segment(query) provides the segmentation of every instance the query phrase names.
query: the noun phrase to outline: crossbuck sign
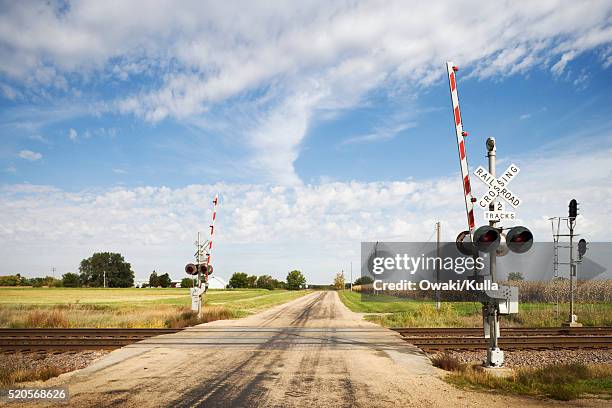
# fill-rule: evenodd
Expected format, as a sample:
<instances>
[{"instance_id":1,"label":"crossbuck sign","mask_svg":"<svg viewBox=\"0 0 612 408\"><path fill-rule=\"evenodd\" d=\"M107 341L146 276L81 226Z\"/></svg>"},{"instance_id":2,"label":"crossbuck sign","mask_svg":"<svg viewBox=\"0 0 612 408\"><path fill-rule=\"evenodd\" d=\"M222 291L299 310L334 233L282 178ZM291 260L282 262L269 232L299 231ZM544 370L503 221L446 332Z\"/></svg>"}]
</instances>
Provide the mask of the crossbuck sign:
<instances>
[{"instance_id":1,"label":"crossbuck sign","mask_svg":"<svg viewBox=\"0 0 612 408\"><path fill-rule=\"evenodd\" d=\"M480 207L485 210L485 219L490 221L511 220L515 220L515 213L504 211L504 205L500 202L496 203L493 211L488 211L492 202L499 196L514 208L518 208L521 203L521 199L508 188L508 184L520 171L519 167L512 163L501 175L500 177L496 178L481 166L476 169L474 173L482 182L489 186L488 191L476 202Z\"/></svg>"}]
</instances>

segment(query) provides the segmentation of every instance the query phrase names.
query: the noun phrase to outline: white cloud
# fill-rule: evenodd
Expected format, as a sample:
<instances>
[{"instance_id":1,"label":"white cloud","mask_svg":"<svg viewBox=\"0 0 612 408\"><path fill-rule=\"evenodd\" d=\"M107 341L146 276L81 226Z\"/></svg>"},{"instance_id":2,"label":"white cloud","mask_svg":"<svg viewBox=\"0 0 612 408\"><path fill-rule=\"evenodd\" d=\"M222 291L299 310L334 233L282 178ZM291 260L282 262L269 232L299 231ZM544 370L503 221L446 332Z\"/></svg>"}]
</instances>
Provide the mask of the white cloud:
<instances>
[{"instance_id":1,"label":"white cloud","mask_svg":"<svg viewBox=\"0 0 612 408\"><path fill-rule=\"evenodd\" d=\"M21 150L18 155L21 158L25 160L32 161L36 161L41 159L43 154L29 150Z\"/></svg>"},{"instance_id":2,"label":"white cloud","mask_svg":"<svg viewBox=\"0 0 612 408\"><path fill-rule=\"evenodd\" d=\"M78 133L75 129L71 128L70 127L68 134L69 139L74 142L76 141L78 137Z\"/></svg>"},{"instance_id":3,"label":"white cloud","mask_svg":"<svg viewBox=\"0 0 612 408\"><path fill-rule=\"evenodd\" d=\"M220 193L215 252L220 273L226 277L233 271L244 270L250 273L273 273L280 278L292 267L302 267L312 281L327 282L329 273L350 260L358 264L359 242L370 240L421 241L430 237L434 222L442 220L443 240L452 240L466 225L460 178L456 176L420 181L358 182L330 182L317 185L284 186L224 184L187 186L182 188L153 187L119 188L70 192L47 186L25 185L5 185L0 188L0 254L4 261L0 268L0 273L35 270L37 260L24 256L24 248L50 257L49 262L74 270L82 257L101 250L115 250L123 253L134 266L138 275L144 278L153 268L170 271L179 276L183 263L190 259L196 230L206 231L211 213L210 200L215 194ZM549 146L526 157L500 157L499 168L515 161L522 169L512 184L512 189L525 203L516 211L522 224L532 228L538 241L550 241L550 225L548 217L566 214L568 201L575 197L581 204L580 232L590 241L610 240L612 193L609 179L612 175L612 138L584 139L584 150L568 151ZM484 195L486 186L474 179L473 186L476 196ZM478 224L484 224L481 213L477 210Z\"/></svg>"},{"instance_id":4,"label":"white cloud","mask_svg":"<svg viewBox=\"0 0 612 408\"><path fill-rule=\"evenodd\" d=\"M443 61L450 58L462 66L475 67L471 73L478 77L500 77L526 72L535 67L549 67L555 76L562 74L570 61L583 52L612 43L612 28L609 20L612 4L603 1L506 3L501 13L498 4L469 1L458 6L455 1L406 5L403 1L377 2L311 2L280 5L263 2L197 2L176 4L169 1L149 2L145 12L138 2L77 2L58 10L53 3L16 3L6 6L0 18L0 72L25 88L36 89L46 86L66 90L97 81L125 81L133 75L145 76L141 92L117 95L117 101L107 101L102 109L115 109L154 122L170 117L212 128L231 117L231 124L224 134L245 141L252 151L250 164L270 181L291 184L298 182L293 166L308 128L318 116L359 105L375 90L398 95L433 83L443 77ZM608 54L602 55L602 66L608 64Z\"/></svg>"},{"instance_id":5,"label":"white cloud","mask_svg":"<svg viewBox=\"0 0 612 408\"><path fill-rule=\"evenodd\" d=\"M551 69L552 72L557 76L561 75L563 72L566 66L571 60L575 58L577 53L576 52L572 50L567 52L562 55L558 62L553 65Z\"/></svg>"},{"instance_id":6,"label":"white cloud","mask_svg":"<svg viewBox=\"0 0 612 408\"><path fill-rule=\"evenodd\" d=\"M127 174L127 171L123 169L119 168L113 168L112 171L117 174Z\"/></svg>"},{"instance_id":7,"label":"white cloud","mask_svg":"<svg viewBox=\"0 0 612 408\"><path fill-rule=\"evenodd\" d=\"M416 123L408 122L410 123L403 123L392 126L384 126L375 128L373 132L368 134L355 136L349 138L343 141L342 144L348 144L361 143L381 141L385 141L393 139L396 135L408 129L416 127Z\"/></svg>"},{"instance_id":8,"label":"white cloud","mask_svg":"<svg viewBox=\"0 0 612 408\"><path fill-rule=\"evenodd\" d=\"M531 118L532 116L532 114L531 113L528 113L520 115L519 119L521 120L525 120Z\"/></svg>"},{"instance_id":9,"label":"white cloud","mask_svg":"<svg viewBox=\"0 0 612 408\"><path fill-rule=\"evenodd\" d=\"M17 172L17 171L16 167L12 166L10 166L5 168L5 172L13 174L16 174Z\"/></svg>"}]
</instances>

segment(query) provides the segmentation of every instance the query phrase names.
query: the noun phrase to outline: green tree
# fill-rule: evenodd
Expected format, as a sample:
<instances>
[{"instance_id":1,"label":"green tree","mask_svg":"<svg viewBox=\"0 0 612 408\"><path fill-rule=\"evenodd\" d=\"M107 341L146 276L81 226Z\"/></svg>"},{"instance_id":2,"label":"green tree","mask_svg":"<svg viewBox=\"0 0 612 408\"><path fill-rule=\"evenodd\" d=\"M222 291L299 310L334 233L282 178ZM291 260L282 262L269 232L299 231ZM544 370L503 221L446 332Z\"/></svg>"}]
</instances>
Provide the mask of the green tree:
<instances>
[{"instance_id":1,"label":"green tree","mask_svg":"<svg viewBox=\"0 0 612 408\"><path fill-rule=\"evenodd\" d=\"M187 278L182 278L181 283L181 288L189 288L194 286L194 282L192 278L189 278L185 277Z\"/></svg>"},{"instance_id":2,"label":"green tree","mask_svg":"<svg viewBox=\"0 0 612 408\"><path fill-rule=\"evenodd\" d=\"M273 280L273 284L275 289L286 289L286 282L280 280L274 279Z\"/></svg>"},{"instance_id":3,"label":"green tree","mask_svg":"<svg viewBox=\"0 0 612 408\"><path fill-rule=\"evenodd\" d=\"M290 272L289 272L286 279L287 283L287 289L292 290L297 290L302 288L306 283L306 279L303 275L299 270L294 270Z\"/></svg>"},{"instance_id":4,"label":"green tree","mask_svg":"<svg viewBox=\"0 0 612 408\"><path fill-rule=\"evenodd\" d=\"M80 280L80 276L75 273L69 272L63 275L62 276L62 285L65 287L80 287L81 284Z\"/></svg>"},{"instance_id":5,"label":"green tree","mask_svg":"<svg viewBox=\"0 0 612 408\"><path fill-rule=\"evenodd\" d=\"M150 274L149 281L149 287L158 287L159 285L159 277L155 270L152 270L154 271Z\"/></svg>"},{"instance_id":6,"label":"green tree","mask_svg":"<svg viewBox=\"0 0 612 408\"><path fill-rule=\"evenodd\" d=\"M20 275L18 274L16 275L12 275L0 276L0 286L18 286L20 285L22 280Z\"/></svg>"},{"instance_id":7,"label":"green tree","mask_svg":"<svg viewBox=\"0 0 612 408\"><path fill-rule=\"evenodd\" d=\"M248 276L246 273L240 272L235 272L230 279L227 285L231 288L244 288L248 287Z\"/></svg>"},{"instance_id":8,"label":"green tree","mask_svg":"<svg viewBox=\"0 0 612 408\"><path fill-rule=\"evenodd\" d=\"M255 275L249 275L247 279L247 287L250 288L255 288L257 287L256 284L258 277Z\"/></svg>"},{"instance_id":9,"label":"green tree","mask_svg":"<svg viewBox=\"0 0 612 408\"><path fill-rule=\"evenodd\" d=\"M340 273L337 273L334 279L333 285L336 290L340 290L344 289L345 285L345 279L343 273L339 272Z\"/></svg>"},{"instance_id":10,"label":"green tree","mask_svg":"<svg viewBox=\"0 0 612 408\"><path fill-rule=\"evenodd\" d=\"M162 287L162 288L166 288L171 286L172 282L171 278L170 278L168 273L167 273L160 275L158 279L158 285Z\"/></svg>"},{"instance_id":11,"label":"green tree","mask_svg":"<svg viewBox=\"0 0 612 408\"><path fill-rule=\"evenodd\" d=\"M49 276L42 278L43 277L38 277L32 278L29 280L29 284L34 287L58 287L62 286L62 281L58 279L56 279L50 276Z\"/></svg>"},{"instance_id":12,"label":"green tree","mask_svg":"<svg viewBox=\"0 0 612 408\"><path fill-rule=\"evenodd\" d=\"M104 275L106 272L106 287L129 287L133 286L134 280L134 273L131 269L131 265L125 261L122 255L118 253L102 252L104 253L95 253L89 258L82 260L79 269L81 277L81 281L85 286L94 287L99 287L103 286L104 280Z\"/></svg>"},{"instance_id":13,"label":"green tree","mask_svg":"<svg viewBox=\"0 0 612 408\"><path fill-rule=\"evenodd\" d=\"M259 288L271 290L275 288L274 281L274 279L269 275L262 275L257 278L256 286Z\"/></svg>"},{"instance_id":14,"label":"green tree","mask_svg":"<svg viewBox=\"0 0 612 408\"><path fill-rule=\"evenodd\" d=\"M508 275L508 281L523 281L524 279L524 278L521 272L510 272Z\"/></svg>"},{"instance_id":15,"label":"green tree","mask_svg":"<svg viewBox=\"0 0 612 408\"><path fill-rule=\"evenodd\" d=\"M354 285L364 285L371 284L375 281L369 276L364 276L357 278L354 283Z\"/></svg>"}]
</instances>

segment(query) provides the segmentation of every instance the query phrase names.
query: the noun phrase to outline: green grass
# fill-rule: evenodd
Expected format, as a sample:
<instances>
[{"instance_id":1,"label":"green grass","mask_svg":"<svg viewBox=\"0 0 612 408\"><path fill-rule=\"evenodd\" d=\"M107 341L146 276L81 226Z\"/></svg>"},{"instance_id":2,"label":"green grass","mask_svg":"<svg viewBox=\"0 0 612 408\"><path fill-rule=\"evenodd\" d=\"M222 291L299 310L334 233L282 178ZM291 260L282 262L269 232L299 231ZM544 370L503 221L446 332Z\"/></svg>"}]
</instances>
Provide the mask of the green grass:
<instances>
[{"instance_id":1,"label":"green grass","mask_svg":"<svg viewBox=\"0 0 612 408\"><path fill-rule=\"evenodd\" d=\"M463 389L494 390L504 393L525 395L537 397L543 397L561 400L569 400L584 397L596 397L606 399L612 399L612 366L603 364L597 365L587 365L575 363L564 365L553 365L540 368L519 368L510 377L501 377L493 376L480 369L476 369L463 365L453 370L452 374L446 377L447 381Z\"/></svg>"},{"instance_id":2,"label":"green grass","mask_svg":"<svg viewBox=\"0 0 612 408\"><path fill-rule=\"evenodd\" d=\"M338 292L340 298L347 307L354 312L367 313L386 313L386 315L368 315L365 319L387 327L482 327L481 307L480 303L470 302L443 302L440 310L436 310L434 302L410 300L384 295L374 295L362 294L345 290ZM505 327L541 327L558 326L567 319L568 311L568 304L561 304L557 315L555 304L540 303L521 303L519 307L519 314L511 315L502 317ZM580 322L586 326L607 326L612 325L612 303L596 303L582 304L578 303L575 308Z\"/></svg>"},{"instance_id":3,"label":"green grass","mask_svg":"<svg viewBox=\"0 0 612 408\"><path fill-rule=\"evenodd\" d=\"M114 288L110 289L96 288L0 288L0 327L167 327L171 326L176 327L186 322L197 323L188 313L191 302L188 288ZM214 320L220 318L233 318L245 316L263 309L298 298L310 292L304 291L295 291L256 289L241 289L239 290L210 290L205 297L207 316L197 322Z\"/></svg>"}]
</instances>

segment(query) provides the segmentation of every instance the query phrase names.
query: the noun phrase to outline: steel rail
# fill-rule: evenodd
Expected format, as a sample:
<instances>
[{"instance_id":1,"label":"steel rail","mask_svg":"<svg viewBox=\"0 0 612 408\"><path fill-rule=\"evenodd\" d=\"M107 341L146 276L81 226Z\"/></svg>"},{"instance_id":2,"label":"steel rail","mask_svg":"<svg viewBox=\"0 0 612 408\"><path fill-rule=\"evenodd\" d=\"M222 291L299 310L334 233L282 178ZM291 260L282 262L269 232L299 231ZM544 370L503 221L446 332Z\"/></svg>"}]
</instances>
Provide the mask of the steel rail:
<instances>
[{"instance_id":1,"label":"steel rail","mask_svg":"<svg viewBox=\"0 0 612 408\"><path fill-rule=\"evenodd\" d=\"M0 329L0 351L5 352L28 351L32 352L41 351L67 351L104 349L109 350L118 348L155 336L176 333L182 329L150 328L59 328L48 329L38 328L16 329Z\"/></svg>"},{"instance_id":2,"label":"steel rail","mask_svg":"<svg viewBox=\"0 0 612 408\"><path fill-rule=\"evenodd\" d=\"M578 335L582 336L591 335L612 335L612 327L532 327L530 328L510 327L501 329L502 336L547 336ZM419 336L482 336L483 332L483 328L391 328L395 331L406 337Z\"/></svg>"},{"instance_id":3,"label":"steel rail","mask_svg":"<svg viewBox=\"0 0 612 408\"><path fill-rule=\"evenodd\" d=\"M500 337L499 342L500 346L507 350L530 349L593 349L597 348L612 349L612 336L585 336L573 335L571 336L528 336ZM488 340L481 337L408 337L403 339L425 351L462 350L487 349Z\"/></svg>"}]
</instances>

